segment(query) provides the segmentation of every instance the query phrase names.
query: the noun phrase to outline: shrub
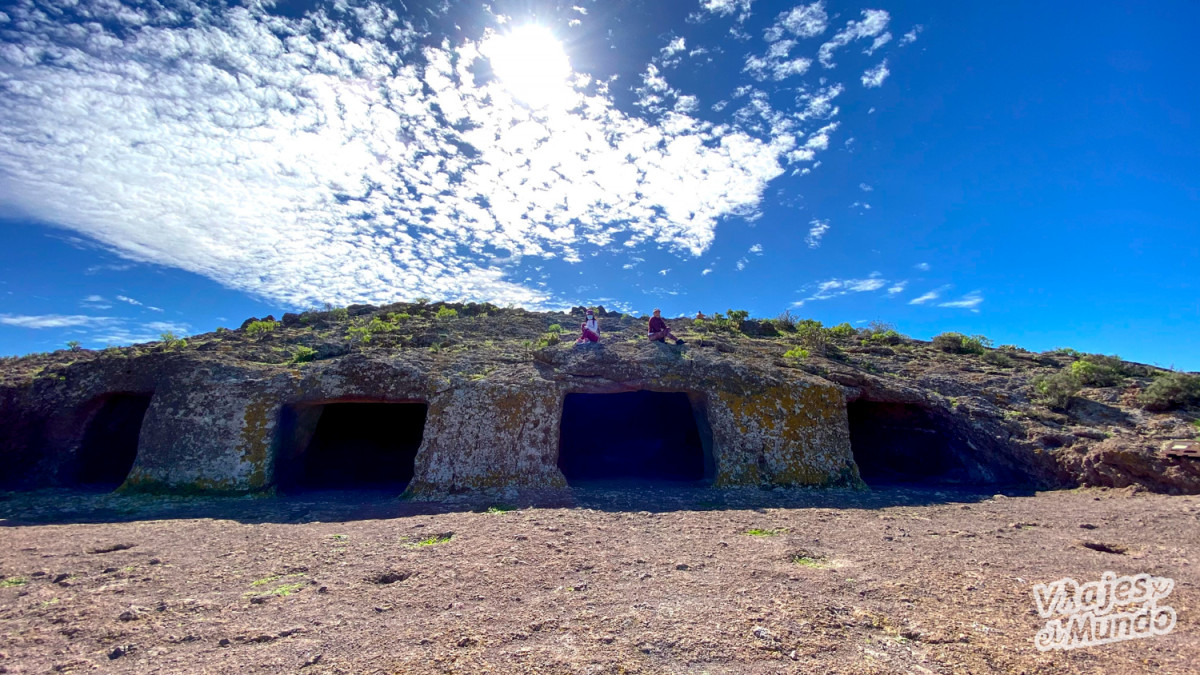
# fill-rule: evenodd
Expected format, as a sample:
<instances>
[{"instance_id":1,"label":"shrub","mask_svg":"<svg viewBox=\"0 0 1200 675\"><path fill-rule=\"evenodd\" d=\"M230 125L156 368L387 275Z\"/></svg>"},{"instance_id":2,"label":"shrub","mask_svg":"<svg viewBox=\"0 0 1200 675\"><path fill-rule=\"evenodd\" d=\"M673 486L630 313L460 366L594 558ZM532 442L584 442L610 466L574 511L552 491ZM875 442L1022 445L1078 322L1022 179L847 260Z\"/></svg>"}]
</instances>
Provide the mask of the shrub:
<instances>
[{"instance_id":1,"label":"shrub","mask_svg":"<svg viewBox=\"0 0 1200 675\"><path fill-rule=\"evenodd\" d=\"M797 319L795 316L791 314L790 310L786 310L778 315L775 321L778 327L782 329L791 329L796 325Z\"/></svg>"},{"instance_id":2,"label":"shrub","mask_svg":"<svg viewBox=\"0 0 1200 675\"><path fill-rule=\"evenodd\" d=\"M309 362L315 359L317 352L315 349L301 345L296 347L290 360L290 364L297 364Z\"/></svg>"},{"instance_id":3,"label":"shrub","mask_svg":"<svg viewBox=\"0 0 1200 675\"><path fill-rule=\"evenodd\" d=\"M331 318L337 321L344 321L348 320L349 316L348 309L344 307L341 307L330 310Z\"/></svg>"},{"instance_id":4,"label":"shrub","mask_svg":"<svg viewBox=\"0 0 1200 675\"><path fill-rule=\"evenodd\" d=\"M1007 354L1002 351L997 350L985 352L982 356L983 361L991 365L1006 368L1010 368L1014 366L1014 360Z\"/></svg>"},{"instance_id":5,"label":"shrub","mask_svg":"<svg viewBox=\"0 0 1200 675\"><path fill-rule=\"evenodd\" d=\"M558 334L563 332L563 329L561 325L557 323L553 323L548 327L548 331L552 333Z\"/></svg>"},{"instance_id":6,"label":"shrub","mask_svg":"<svg viewBox=\"0 0 1200 675\"><path fill-rule=\"evenodd\" d=\"M164 349L184 349L187 345L187 340L178 337L171 332L166 332L161 334L160 338L164 345Z\"/></svg>"},{"instance_id":7,"label":"shrub","mask_svg":"<svg viewBox=\"0 0 1200 675\"><path fill-rule=\"evenodd\" d=\"M980 335L970 336L955 332L945 332L934 337L932 343L935 348L951 353L970 354L984 354L987 347L991 347L992 341L984 336Z\"/></svg>"},{"instance_id":8,"label":"shrub","mask_svg":"<svg viewBox=\"0 0 1200 675\"><path fill-rule=\"evenodd\" d=\"M1032 381L1035 400L1053 409L1066 409L1075 395L1080 390L1080 385L1077 379L1068 371L1064 370L1053 374L1035 377Z\"/></svg>"},{"instance_id":9,"label":"shrub","mask_svg":"<svg viewBox=\"0 0 1200 675\"><path fill-rule=\"evenodd\" d=\"M848 323L844 322L828 329L831 337L841 340L852 338L857 336L858 331Z\"/></svg>"},{"instance_id":10,"label":"shrub","mask_svg":"<svg viewBox=\"0 0 1200 675\"><path fill-rule=\"evenodd\" d=\"M802 347L794 347L783 354L784 358L800 360L806 359L810 356L810 352Z\"/></svg>"},{"instance_id":11,"label":"shrub","mask_svg":"<svg viewBox=\"0 0 1200 675\"><path fill-rule=\"evenodd\" d=\"M429 303L431 299L422 296L415 299L413 303L420 305L425 305Z\"/></svg>"},{"instance_id":12,"label":"shrub","mask_svg":"<svg viewBox=\"0 0 1200 675\"><path fill-rule=\"evenodd\" d=\"M1164 411L1191 404L1200 403L1200 376L1177 372L1167 372L1157 378L1141 392L1138 398L1139 403L1146 409L1152 411Z\"/></svg>"},{"instance_id":13,"label":"shrub","mask_svg":"<svg viewBox=\"0 0 1200 675\"><path fill-rule=\"evenodd\" d=\"M221 326L216 329L216 334L221 335L231 332L227 327L225 327Z\"/></svg>"},{"instance_id":14,"label":"shrub","mask_svg":"<svg viewBox=\"0 0 1200 675\"><path fill-rule=\"evenodd\" d=\"M76 340L72 340L65 343L70 351L81 351L81 343Z\"/></svg>"},{"instance_id":15,"label":"shrub","mask_svg":"<svg viewBox=\"0 0 1200 675\"><path fill-rule=\"evenodd\" d=\"M871 333L863 342L863 344L871 344L898 345L904 337L894 329L888 327L888 329Z\"/></svg>"},{"instance_id":16,"label":"shrub","mask_svg":"<svg viewBox=\"0 0 1200 675\"><path fill-rule=\"evenodd\" d=\"M246 328L246 334L255 338L261 338L273 332L277 327L277 322L268 320L266 321L255 321L250 323Z\"/></svg>"},{"instance_id":17,"label":"shrub","mask_svg":"<svg viewBox=\"0 0 1200 675\"><path fill-rule=\"evenodd\" d=\"M440 320L455 318L459 315L456 309L443 306L439 308L436 314L436 318Z\"/></svg>"},{"instance_id":18,"label":"shrub","mask_svg":"<svg viewBox=\"0 0 1200 675\"><path fill-rule=\"evenodd\" d=\"M539 347L546 347L559 344L561 340L559 333L550 332L544 335L541 339L538 344Z\"/></svg>"},{"instance_id":19,"label":"shrub","mask_svg":"<svg viewBox=\"0 0 1200 675\"><path fill-rule=\"evenodd\" d=\"M1071 348L1063 347L1053 349L1050 353L1054 355L1067 356L1077 358L1084 356L1082 352Z\"/></svg>"},{"instance_id":20,"label":"shrub","mask_svg":"<svg viewBox=\"0 0 1200 675\"><path fill-rule=\"evenodd\" d=\"M371 340L371 334L367 326L348 326L346 336L352 343L361 344L368 344Z\"/></svg>"},{"instance_id":21,"label":"shrub","mask_svg":"<svg viewBox=\"0 0 1200 675\"><path fill-rule=\"evenodd\" d=\"M749 317L749 312L745 310L734 310L730 309L727 313L728 319L735 324L735 328L739 326L744 321Z\"/></svg>"},{"instance_id":22,"label":"shrub","mask_svg":"<svg viewBox=\"0 0 1200 675\"><path fill-rule=\"evenodd\" d=\"M693 329L694 329L700 332L704 332L708 330L708 326L706 320L699 318L695 318L692 323Z\"/></svg>"},{"instance_id":23,"label":"shrub","mask_svg":"<svg viewBox=\"0 0 1200 675\"><path fill-rule=\"evenodd\" d=\"M1109 365L1099 364L1091 360L1082 359L1073 362L1068 370L1078 381L1082 386L1103 387L1113 386L1121 382L1122 376L1118 370Z\"/></svg>"},{"instance_id":24,"label":"shrub","mask_svg":"<svg viewBox=\"0 0 1200 675\"><path fill-rule=\"evenodd\" d=\"M796 323L796 332L801 344L806 350L819 355L824 355L828 346L829 336L819 320L806 319Z\"/></svg>"},{"instance_id":25,"label":"shrub","mask_svg":"<svg viewBox=\"0 0 1200 675\"><path fill-rule=\"evenodd\" d=\"M394 324L383 320L378 317L374 317L369 323L366 328L372 334L386 333L395 331L398 327Z\"/></svg>"},{"instance_id":26,"label":"shrub","mask_svg":"<svg viewBox=\"0 0 1200 675\"><path fill-rule=\"evenodd\" d=\"M387 320L393 323L398 323L402 321L406 321L410 319L411 315L405 312L395 312L387 314Z\"/></svg>"}]
</instances>

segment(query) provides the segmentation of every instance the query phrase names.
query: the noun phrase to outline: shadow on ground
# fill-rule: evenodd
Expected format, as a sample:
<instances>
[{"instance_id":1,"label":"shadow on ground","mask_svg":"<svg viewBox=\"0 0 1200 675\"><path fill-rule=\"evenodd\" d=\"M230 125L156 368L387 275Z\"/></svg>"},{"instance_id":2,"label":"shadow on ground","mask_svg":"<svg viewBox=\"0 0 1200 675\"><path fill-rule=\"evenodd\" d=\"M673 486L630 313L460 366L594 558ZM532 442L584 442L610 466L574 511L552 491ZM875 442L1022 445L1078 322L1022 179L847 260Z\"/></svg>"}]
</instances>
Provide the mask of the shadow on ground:
<instances>
[{"instance_id":1,"label":"shadow on ground","mask_svg":"<svg viewBox=\"0 0 1200 675\"><path fill-rule=\"evenodd\" d=\"M645 512L829 508L836 509L878 509L887 507L979 502L1000 493L1007 497L1032 496L1036 490L1027 486L884 486L869 490L802 488L715 488L703 485L656 482L626 482L586 482L569 490L458 495L435 501L404 500L393 491L365 490L316 491L290 495L225 497L124 494L61 489L0 493L0 527L78 523L111 523L156 520L211 518L248 523L297 523L372 520L455 512L524 508L577 508L613 512Z\"/></svg>"}]
</instances>

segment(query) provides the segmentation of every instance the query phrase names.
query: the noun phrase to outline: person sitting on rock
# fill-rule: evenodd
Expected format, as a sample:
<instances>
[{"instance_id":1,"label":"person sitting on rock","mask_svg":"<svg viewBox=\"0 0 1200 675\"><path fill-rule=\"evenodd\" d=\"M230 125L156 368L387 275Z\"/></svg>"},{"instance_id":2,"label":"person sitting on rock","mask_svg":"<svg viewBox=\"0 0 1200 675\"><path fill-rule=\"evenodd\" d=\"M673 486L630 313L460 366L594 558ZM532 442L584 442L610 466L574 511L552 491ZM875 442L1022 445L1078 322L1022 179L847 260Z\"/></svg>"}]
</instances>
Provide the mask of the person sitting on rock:
<instances>
[{"instance_id":1,"label":"person sitting on rock","mask_svg":"<svg viewBox=\"0 0 1200 675\"><path fill-rule=\"evenodd\" d=\"M581 327L581 335L576 341L576 346L586 342L595 343L599 343L598 324L594 316L593 310L589 309L586 312L586 318Z\"/></svg>"},{"instance_id":2,"label":"person sitting on rock","mask_svg":"<svg viewBox=\"0 0 1200 675\"><path fill-rule=\"evenodd\" d=\"M661 316L661 309L655 308L649 322L648 331L648 339L652 341L664 342L668 339L674 340L676 345L681 345L685 342L672 334L664 319Z\"/></svg>"}]
</instances>

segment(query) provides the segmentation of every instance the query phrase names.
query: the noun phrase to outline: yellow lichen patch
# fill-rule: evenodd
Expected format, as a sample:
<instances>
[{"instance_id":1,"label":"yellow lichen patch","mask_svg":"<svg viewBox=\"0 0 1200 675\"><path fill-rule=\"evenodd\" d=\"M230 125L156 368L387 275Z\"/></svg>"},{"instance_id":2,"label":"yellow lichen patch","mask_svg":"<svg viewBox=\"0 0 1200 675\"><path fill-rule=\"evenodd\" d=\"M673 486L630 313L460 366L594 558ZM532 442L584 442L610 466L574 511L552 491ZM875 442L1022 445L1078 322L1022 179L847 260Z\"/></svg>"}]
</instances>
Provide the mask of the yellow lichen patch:
<instances>
[{"instance_id":1,"label":"yellow lichen patch","mask_svg":"<svg viewBox=\"0 0 1200 675\"><path fill-rule=\"evenodd\" d=\"M244 421L239 447L242 461L251 464L252 468L246 482L246 487L253 490L267 487L269 468L271 463L270 450L273 442L275 425L279 414L280 405L276 399L263 396L248 403L245 408Z\"/></svg>"}]
</instances>

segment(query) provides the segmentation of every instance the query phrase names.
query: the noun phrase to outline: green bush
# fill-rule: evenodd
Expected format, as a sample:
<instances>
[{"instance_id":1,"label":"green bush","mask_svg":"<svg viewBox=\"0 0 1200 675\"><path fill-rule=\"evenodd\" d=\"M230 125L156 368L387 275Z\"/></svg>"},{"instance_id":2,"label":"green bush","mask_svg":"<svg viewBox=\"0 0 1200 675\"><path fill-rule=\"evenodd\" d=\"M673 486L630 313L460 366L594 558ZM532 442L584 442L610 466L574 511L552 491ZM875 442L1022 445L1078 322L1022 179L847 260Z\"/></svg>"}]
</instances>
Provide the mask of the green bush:
<instances>
[{"instance_id":1,"label":"green bush","mask_svg":"<svg viewBox=\"0 0 1200 675\"><path fill-rule=\"evenodd\" d=\"M563 332L563 329L561 325L557 323L553 323L548 327L548 331L552 333L558 334Z\"/></svg>"},{"instance_id":2,"label":"green bush","mask_svg":"<svg viewBox=\"0 0 1200 675\"><path fill-rule=\"evenodd\" d=\"M812 353L825 355L829 341L829 334L820 321L806 319L797 322L795 326L796 333L802 347Z\"/></svg>"},{"instance_id":3,"label":"green bush","mask_svg":"<svg viewBox=\"0 0 1200 675\"><path fill-rule=\"evenodd\" d=\"M1072 363L1069 368L1069 372L1082 386L1101 387L1109 387L1120 383L1122 379L1121 372L1109 365L1098 364L1094 361L1085 358Z\"/></svg>"},{"instance_id":4,"label":"green bush","mask_svg":"<svg viewBox=\"0 0 1200 675\"><path fill-rule=\"evenodd\" d=\"M344 307L336 308L330 310L331 318L337 321L346 321L349 317L348 309Z\"/></svg>"},{"instance_id":5,"label":"green bush","mask_svg":"<svg viewBox=\"0 0 1200 675\"><path fill-rule=\"evenodd\" d=\"M810 352L802 347L794 347L783 354L784 358L800 360L806 359L810 356Z\"/></svg>"},{"instance_id":6,"label":"green bush","mask_svg":"<svg viewBox=\"0 0 1200 675\"><path fill-rule=\"evenodd\" d=\"M1075 358L1079 358L1085 355L1081 352L1072 348L1061 347L1053 350L1050 353L1054 355L1067 356Z\"/></svg>"},{"instance_id":7,"label":"green bush","mask_svg":"<svg viewBox=\"0 0 1200 675\"><path fill-rule=\"evenodd\" d=\"M898 345L902 341L903 337L899 332L894 329L888 328L888 329L871 333L867 338L862 341L864 345L869 344Z\"/></svg>"},{"instance_id":8,"label":"green bush","mask_svg":"<svg viewBox=\"0 0 1200 675\"><path fill-rule=\"evenodd\" d=\"M987 347L991 347L992 341L984 336L980 335L970 336L955 332L945 332L934 337L932 343L935 348L951 353L984 355Z\"/></svg>"},{"instance_id":9,"label":"green bush","mask_svg":"<svg viewBox=\"0 0 1200 675\"><path fill-rule=\"evenodd\" d=\"M309 362L315 359L317 352L315 349L302 345L298 345L295 349L290 360L290 364L297 364Z\"/></svg>"},{"instance_id":10,"label":"green bush","mask_svg":"<svg viewBox=\"0 0 1200 675\"><path fill-rule=\"evenodd\" d=\"M727 313L728 319L735 324L735 328L739 326L744 321L749 317L749 312L745 310L734 310L730 309Z\"/></svg>"},{"instance_id":11,"label":"green bush","mask_svg":"<svg viewBox=\"0 0 1200 675\"><path fill-rule=\"evenodd\" d=\"M791 314L790 310L786 310L779 314L775 320L776 325L781 329L791 330L797 322L797 317Z\"/></svg>"},{"instance_id":12,"label":"green bush","mask_svg":"<svg viewBox=\"0 0 1200 675\"><path fill-rule=\"evenodd\" d=\"M367 326L348 326L346 336L352 343L361 344L368 344L371 340L371 334Z\"/></svg>"},{"instance_id":13,"label":"green bush","mask_svg":"<svg viewBox=\"0 0 1200 675\"><path fill-rule=\"evenodd\" d=\"M1200 403L1200 376L1177 372L1169 371L1157 378L1139 394L1138 401L1146 409L1152 411L1164 411L1188 405Z\"/></svg>"},{"instance_id":14,"label":"green bush","mask_svg":"<svg viewBox=\"0 0 1200 675\"><path fill-rule=\"evenodd\" d=\"M181 350L187 346L187 340L178 337L171 332L166 332L161 334L160 338L164 345L164 349L170 350L173 349Z\"/></svg>"},{"instance_id":15,"label":"green bush","mask_svg":"<svg viewBox=\"0 0 1200 675\"><path fill-rule=\"evenodd\" d=\"M65 343L70 351L81 351L81 343L76 340L72 340Z\"/></svg>"},{"instance_id":16,"label":"green bush","mask_svg":"<svg viewBox=\"0 0 1200 675\"><path fill-rule=\"evenodd\" d=\"M857 336L858 332L851 324L844 322L828 329L831 337L835 339L842 340L849 339Z\"/></svg>"},{"instance_id":17,"label":"green bush","mask_svg":"<svg viewBox=\"0 0 1200 675\"><path fill-rule=\"evenodd\" d=\"M277 322L269 320L264 321L252 321L246 328L246 334L251 337L256 338L261 338L275 331L277 327Z\"/></svg>"},{"instance_id":18,"label":"green bush","mask_svg":"<svg viewBox=\"0 0 1200 675\"><path fill-rule=\"evenodd\" d=\"M367 326L367 330L372 334L394 332L398 328L396 324L385 321L378 317L374 317Z\"/></svg>"},{"instance_id":19,"label":"green bush","mask_svg":"<svg viewBox=\"0 0 1200 675\"><path fill-rule=\"evenodd\" d=\"M440 320L455 318L459 315L456 309L443 306L439 308L436 314L436 318Z\"/></svg>"},{"instance_id":20,"label":"green bush","mask_svg":"<svg viewBox=\"0 0 1200 675\"><path fill-rule=\"evenodd\" d=\"M1032 380L1035 400L1053 409L1066 409L1074 396L1079 392L1080 385L1077 379L1068 371L1064 370L1050 375L1044 375L1036 377Z\"/></svg>"},{"instance_id":21,"label":"green bush","mask_svg":"<svg viewBox=\"0 0 1200 675\"><path fill-rule=\"evenodd\" d=\"M405 312L395 312L387 314L387 320L393 323L398 323L402 321L406 321L410 319L411 315Z\"/></svg>"},{"instance_id":22,"label":"green bush","mask_svg":"<svg viewBox=\"0 0 1200 675\"><path fill-rule=\"evenodd\" d=\"M539 347L546 347L560 344L561 340L559 333L550 332L544 335L539 342Z\"/></svg>"}]
</instances>

